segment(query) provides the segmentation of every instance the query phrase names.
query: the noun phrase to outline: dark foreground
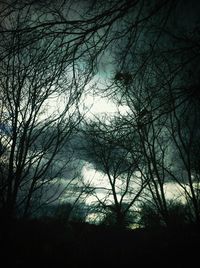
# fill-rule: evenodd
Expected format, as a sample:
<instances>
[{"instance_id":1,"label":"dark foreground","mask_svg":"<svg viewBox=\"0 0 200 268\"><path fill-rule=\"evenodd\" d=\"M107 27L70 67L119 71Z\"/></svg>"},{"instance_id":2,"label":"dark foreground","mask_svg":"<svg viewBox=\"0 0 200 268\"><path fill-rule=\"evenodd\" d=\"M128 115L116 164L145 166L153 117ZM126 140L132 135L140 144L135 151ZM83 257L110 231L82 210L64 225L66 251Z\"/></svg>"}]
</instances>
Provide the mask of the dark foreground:
<instances>
[{"instance_id":1,"label":"dark foreground","mask_svg":"<svg viewBox=\"0 0 200 268\"><path fill-rule=\"evenodd\" d=\"M143 229L131 230L120 230L86 224L74 223L68 224L57 221L38 221L34 220L29 222L19 221L1 225L0 237L1 249L1 267L47 267L51 266L58 267L86 267L138 267L138 265L149 265L164 267L168 266L173 267L182 267L187 265L192 268L192 264L199 263L200 247L200 232L197 228L189 226L169 230L165 229L147 230Z\"/></svg>"}]
</instances>

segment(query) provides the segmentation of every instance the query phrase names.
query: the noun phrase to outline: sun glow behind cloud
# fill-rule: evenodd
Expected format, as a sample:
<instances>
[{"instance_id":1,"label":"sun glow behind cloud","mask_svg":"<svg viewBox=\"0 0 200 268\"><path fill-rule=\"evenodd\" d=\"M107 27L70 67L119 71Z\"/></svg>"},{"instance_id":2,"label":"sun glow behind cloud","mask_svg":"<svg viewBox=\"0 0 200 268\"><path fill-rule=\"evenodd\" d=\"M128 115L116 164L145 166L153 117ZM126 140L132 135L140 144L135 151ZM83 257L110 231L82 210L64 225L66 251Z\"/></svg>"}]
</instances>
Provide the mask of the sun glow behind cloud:
<instances>
[{"instance_id":1,"label":"sun glow behind cloud","mask_svg":"<svg viewBox=\"0 0 200 268\"><path fill-rule=\"evenodd\" d=\"M124 115L129 111L129 107L124 105L118 105L106 98L103 98L98 96L94 96L87 94L84 98L84 105L88 110L86 114L86 117L92 118L101 114L105 114L108 116L112 116L118 113L122 114L120 115Z\"/></svg>"}]
</instances>

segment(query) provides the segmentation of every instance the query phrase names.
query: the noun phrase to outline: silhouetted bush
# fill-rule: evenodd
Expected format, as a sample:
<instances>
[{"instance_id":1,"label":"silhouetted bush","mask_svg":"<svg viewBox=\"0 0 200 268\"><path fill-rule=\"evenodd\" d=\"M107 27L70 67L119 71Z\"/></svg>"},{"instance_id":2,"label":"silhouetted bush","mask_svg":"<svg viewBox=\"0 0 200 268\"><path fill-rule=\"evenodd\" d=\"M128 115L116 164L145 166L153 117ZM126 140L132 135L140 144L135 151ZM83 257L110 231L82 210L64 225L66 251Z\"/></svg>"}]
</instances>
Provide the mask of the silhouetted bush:
<instances>
[{"instance_id":1,"label":"silhouetted bush","mask_svg":"<svg viewBox=\"0 0 200 268\"><path fill-rule=\"evenodd\" d=\"M101 225L114 227L117 228L123 228L121 229L127 228L132 224L136 222L137 216L134 212L130 211L131 210L126 211L126 204L122 204L121 209L122 210L120 214L118 216L116 209L115 211L115 206L111 206L105 211L105 215L101 222Z\"/></svg>"},{"instance_id":2,"label":"silhouetted bush","mask_svg":"<svg viewBox=\"0 0 200 268\"><path fill-rule=\"evenodd\" d=\"M183 203L171 200L169 200L167 204L168 209L167 213L168 213L167 217L168 221L167 223L166 221L161 213L154 204L150 202L148 203L144 203L141 207L139 224L144 227L147 228L155 228L162 227L167 225L172 227L176 227L185 225L191 223L191 215L190 210L188 205Z\"/></svg>"},{"instance_id":3,"label":"silhouetted bush","mask_svg":"<svg viewBox=\"0 0 200 268\"><path fill-rule=\"evenodd\" d=\"M151 203L144 203L141 207L140 216L139 225L140 223L141 227L150 228L156 228L162 226L163 226L162 216L160 214L156 207Z\"/></svg>"}]
</instances>

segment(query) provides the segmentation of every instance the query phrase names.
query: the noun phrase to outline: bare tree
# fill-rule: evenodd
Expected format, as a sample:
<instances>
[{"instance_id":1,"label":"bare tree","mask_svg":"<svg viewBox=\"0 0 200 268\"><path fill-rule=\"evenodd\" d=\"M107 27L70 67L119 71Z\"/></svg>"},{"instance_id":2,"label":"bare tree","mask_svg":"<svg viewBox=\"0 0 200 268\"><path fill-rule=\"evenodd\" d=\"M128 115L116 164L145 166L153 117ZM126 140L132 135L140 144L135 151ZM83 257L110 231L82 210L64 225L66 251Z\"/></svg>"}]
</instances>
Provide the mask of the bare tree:
<instances>
[{"instance_id":1,"label":"bare tree","mask_svg":"<svg viewBox=\"0 0 200 268\"><path fill-rule=\"evenodd\" d=\"M135 209L135 206L139 200L142 192L147 184L147 182L142 175L138 176L137 172L141 174L139 164L140 158L139 151L136 151L136 146L134 153L127 145L124 140L122 129L117 128L117 120L110 119L111 124L104 122L100 119L95 122L94 121L88 124L85 130L86 146L86 153L96 169L104 173L105 175L100 186L94 184L94 190L92 193L97 199L100 206L108 215L111 211L114 218L113 221L117 226L122 227L129 224L126 221L130 212ZM104 193L102 197L98 195L99 190ZM119 121L118 126L119 128Z\"/></svg>"},{"instance_id":2,"label":"bare tree","mask_svg":"<svg viewBox=\"0 0 200 268\"><path fill-rule=\"evenodd\" d=\"M184 6L177 1L176 3L165 3L162 10L143 24L132 28L132 31L126 31L127 35L115 50L115 56L113 61L116 65L115 71L112 80L104 90L107 96L112 97L117 103L129 106L129 115L124 116L124 123L127 135L131 130L136 132L139 137L137 141L140 145L145 159L144 164L146 168L145 175L149 180L148 187L155 203L166 224L170 223L167 200L165 190L166 183L170 180L178 182L192 203L196 220L198 221L199 214L198 209L199 197L197 167L195 172L191 172L195 157L193 151L194 145L198 147L197 138L199 131L197 105L199 98L198 90L199 84L199 80L197 76L199 69L197 61L199 60L199 37L196 31L195 15L186 22L177 23L175 17L180 17L180 10L184 10ZM177 179L177 175L172 170L172 165L176 165L180 172L179 161L184 163L185 168L187 174L185 178L187 183L183 183L183 179ZM176 163L170 162L173 154L177 156ZM141 12L143 14L147 11L144 6ZM191 72L194 67L198 72ZM189 117L189 106L192 113ZM126 25L130 25L128 20ZM196 103L193 102L196 97Z\"/></svg>"},{"instance_id":3,"label":"bare tree","mask_svg":"<svg viewBox=\"0 0 200 268\"><path fill-rule=\"evenodd\" d=\"M38 37L37 42L24 46L27 36L23 33L16 30L1 38L1 52L7 54L1 61L0 74L1 104L3 103L1 114L1 140L2 148L1 159L5 159L1 164L6 168L1 179L1 187L2 197L1 208L7 216L15 215L17 211L27 216L32 202L33 194L45 191L45 186L52 182L52 180L62 174L62 170L65 168L72 156L70 153L60 162L57 155L61 153L63 148L69 140L74 129L81 120L77 107L81 94L90 77L89 72L83 73L79 65L74 62L69 64L66 58L68 47L64 47L64 39L57 39L56 34L49 38L41 40ZM18 12L15 16L15 21L9 20L10 27L16 28L21 25L26 25L29 21L24 13ZM56 165L61 167L56 169Z\"/></svg>"},{"instance_id":4,"label":"bare tree","mask_svg":"<svg viewBox=\"0 0 200 268\"><path fill-rule=\"evenodd\" d=\"M172 141L171 147L173 151L176 158L176 165L164 166L167 173L181 188L189 205L193 215L193 221L199 224L199 217L200 213L199 204L199 169L198 165L199 157L198 151L199 147L199 112L198 110L199 100L193 97L188 99L187 106L183 105L180 106L179 109L173 109L173 111L170 115L168 127L168 134ZM172 105L174 105L174 100L172 100Z\"/></svg>"}]
</instances>

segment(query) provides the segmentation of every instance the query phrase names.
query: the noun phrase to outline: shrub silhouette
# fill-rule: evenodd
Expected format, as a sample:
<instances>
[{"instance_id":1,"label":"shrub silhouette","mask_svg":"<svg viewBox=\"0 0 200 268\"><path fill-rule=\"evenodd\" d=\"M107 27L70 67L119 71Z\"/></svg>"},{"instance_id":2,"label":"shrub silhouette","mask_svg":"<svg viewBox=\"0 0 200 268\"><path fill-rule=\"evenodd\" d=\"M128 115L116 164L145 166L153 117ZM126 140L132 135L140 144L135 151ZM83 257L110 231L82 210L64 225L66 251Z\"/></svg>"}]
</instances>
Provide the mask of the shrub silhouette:
<instances>
[{"instance_id":1,"label":"shrub silhouette","mask_svg":"<svg viewBox=\"0 0 200 268\"><path fill-rule=\"evenodd\" d=\"M189 206L186 204L172 200L167 201L168 213L168 222L166 223L160 211L155 207L153 203L146 203L141 206L140 217L139 223L142 227L149 228L155 228L165 226L167 225L173 227L177 227L185 225L189 223L191 223L191 218Z\"/></svg>"},{"instance_id":2,"label":"shrub silhouette","mask_svg":"<svg viewBox=\"0 0 200 268\"><path fill-rule=\"evenodd\" d=\"M102 221L101 220L101 225L109 226L114 227L120 228L125 229L123 228L128 228L130 224L134 222L134 219L136 219L136 214L129 210L126 211L126 204L122 204L120 214L115 208L115 206L110 206L105 213L105 215Z\"/></svg>"}]
</instances>

